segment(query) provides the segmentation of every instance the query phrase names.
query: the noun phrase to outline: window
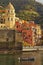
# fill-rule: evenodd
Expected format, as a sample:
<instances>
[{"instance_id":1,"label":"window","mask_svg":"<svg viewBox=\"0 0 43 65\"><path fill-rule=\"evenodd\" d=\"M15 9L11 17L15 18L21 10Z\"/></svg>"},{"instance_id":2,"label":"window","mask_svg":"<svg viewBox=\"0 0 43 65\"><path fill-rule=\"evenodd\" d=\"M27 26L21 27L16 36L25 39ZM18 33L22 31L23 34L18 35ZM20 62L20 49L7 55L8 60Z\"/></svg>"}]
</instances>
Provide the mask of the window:
<instances>
[{"instance_id":1,"label":"window","mask_svg":"<svg viewBox=\"0 0 43 65\"><path fill-rule=\"evenodd\" d=\"M17 28L19 27L17 26L16 26Z\"/></svg>"},{"instance_id":2,"label":"window","mask_svg":"<svg viewBox=\"0 0 43 65\"><path fill-rule=\"evenodd\" d=\"M5 23L4 19L0 19L0 23L2 24Z\"/></svg>"},{"instance_id":3,"label":"window","mask_svg":"<svg viewBox=\"0 0 43 65\"><path fill-rule=\"evenodd\" d=\"M6 41L10 40L8 39L10 38L6 38Z\"/></svg>"},{"instance_id":4,"label":"window","mask_svg":"<svg viewBox=\"0 0 43 65\"><path fill-rule=\"evenodd\" d=\"M9 17L8 20L9 22Z\"/></svg>"},{"instance_id":5,"label":"window","mask_svg":"<svg viewBox=\"0 0 43 65\"><path fill-rule=\"evenodd\" d=\"M29 37L31 37L30 34Z\"/></svg>"},{"instance_id":6,"label":"window","mask_svg":"<svg viewBox=\"0 0 43 65\"><path fill-rule=\"evenodd\" d=\"M4 21L5 23L5 18Z\"/></svg>"},{"instance_id":7,"label":"window","mask_svg":"<svg viewBox=\"0 0 43 65\"><path fill-rule=\"evenodd\" d=\"M1 24L3 24L3 21L1 21Z\"/></svg>"},{"instance_id":8,"label":"window","mask_svg":"<svg viewBox=\"0 0 43 65\"><path fill-rule=\"evenodd\" d=\"M2 29L2 26L1 27Z\"/></svg>"},{"instance_id":9,"label":"window","mask_svg":"<svg viewBox=\"0 0 43 65\"><path fill-rule=\"evenodd\" d=\"M30 30L30 28L25 28L28 30Z\"/></svg>"},{"instance_id":10,"label":"window","mask_svg":"<svg viewBox=\"0 0 43 65\"><path fill-rule=\"evenodd\" d=\"M13 21L13 18L11 18L11 21Z\"/></svg>"},{"instance_id":11,"label":"window","mask_svg":"<svg viewBox=\"0 0 43 65\"><path fill-rule=\"evenodd\" d=\"M9 14L9 9L8 12Z\"/></svg>"}]
</instances>

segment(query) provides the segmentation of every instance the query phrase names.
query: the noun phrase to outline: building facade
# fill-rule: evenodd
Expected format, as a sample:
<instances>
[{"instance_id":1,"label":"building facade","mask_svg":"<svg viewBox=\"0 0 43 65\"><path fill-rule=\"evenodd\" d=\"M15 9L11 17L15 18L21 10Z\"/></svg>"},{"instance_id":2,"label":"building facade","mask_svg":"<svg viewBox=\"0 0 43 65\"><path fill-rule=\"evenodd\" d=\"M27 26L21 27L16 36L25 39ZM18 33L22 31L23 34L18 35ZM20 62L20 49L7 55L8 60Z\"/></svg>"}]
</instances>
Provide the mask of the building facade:
<instances>
[{"instance_id":1,"label":"building facade","mask_svg":"<svg viewBox=\"0 0 43 65\"><path fill-rule=\"evenodd\" d=\"M4 13L0 15L0 29L5 29L9 30L7 29L12 30L14 30L18 33L15 33L15 37L18 42L20 42L18 41L22 38L22 41L25 46L28 45L26 46L32 45L30 46L38 45L40 42L41 34L41 30L40 25L35 24L34 21L29 21L31 22L21 20L14 15L16 15L15 10L15 9L11 3L9 3L7 7L6 5L5 12ZM19 40L17 40L18 38ZM18 37L17 38L17 36L18 36Z\"/></svg>"},{"instance_id":2,"label":"building facade","mask_svg":"<svg viewBox=\"0 0 43 65\"><path fill-rule=\"evenodd\" d=\"M6 5L5 12L5 13L0 16L0 28L2 28L13 29L15 24L15 10L12 4L10 2L7 7Z\"/></svg>"},{"instance_id":3,"label":"building facade","mask_svg":"<svg viewBox=\"0 0 43 65\"><path fill-rule=\"evenodd\" d=\"M22 35L22 40L23 46L30 46L41 45L41 29L40 25L35 24L34 21L29 21L31 22L24 21L23 23L17 22L16 21L15 29L18 33L19 34L20 33L21 34L20 39L18 35L18 37L20 40ZM21 20L21 22L22 22L22 21ZM16 38L17 38L17 37L16 36Z\"/></svg>"}]
</instances>

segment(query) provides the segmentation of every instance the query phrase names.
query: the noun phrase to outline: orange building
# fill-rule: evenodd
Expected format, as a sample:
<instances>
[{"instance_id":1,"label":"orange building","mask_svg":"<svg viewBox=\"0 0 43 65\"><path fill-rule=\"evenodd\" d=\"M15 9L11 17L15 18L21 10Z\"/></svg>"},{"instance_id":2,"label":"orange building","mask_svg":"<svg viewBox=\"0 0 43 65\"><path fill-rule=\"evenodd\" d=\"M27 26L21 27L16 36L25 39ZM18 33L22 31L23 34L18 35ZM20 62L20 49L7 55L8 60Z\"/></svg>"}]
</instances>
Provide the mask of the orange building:
<instances>
[{"instance_id":1,"label":"orange building","mask_svg":"<svg viewBox=\"0 0 43 65\"><path fill-rule=\"evenodd\" d=\"M18 20L16 23L15 21L15 27L16 31L21 32L22 32L22 26L20 22L19 24Z\"/></svg>"},{"instance_id":2,"label":"orange building","mask_svg":"<svg viewBox=\"0 0 43 65\"><path fill-rule=\"evenodd\" d=\"M32 45L32 32L31 27L30 27L28 22L24 22L22 25L22 35L24 43L25 45L25 41L27 45L30 44L28 45Z\"/></svg>"},{"instance_id":3,"label":"orange building","mask_svg":"<svg viewBox=\"0 0 43 65\"><path fill-rule=\"evenodd\" d=\"M34 21L26 22L25 20L22 24L19 22L17 22L15 23L16 29L18 32L21 32L24 44L23 42L24 45L26 42L27 47L28 45L33 46L37 44L37 28L36 30L37 24L34 23ZM39 34L39 33L38 32L38 34Z\"/></svg>"}]
</instances>

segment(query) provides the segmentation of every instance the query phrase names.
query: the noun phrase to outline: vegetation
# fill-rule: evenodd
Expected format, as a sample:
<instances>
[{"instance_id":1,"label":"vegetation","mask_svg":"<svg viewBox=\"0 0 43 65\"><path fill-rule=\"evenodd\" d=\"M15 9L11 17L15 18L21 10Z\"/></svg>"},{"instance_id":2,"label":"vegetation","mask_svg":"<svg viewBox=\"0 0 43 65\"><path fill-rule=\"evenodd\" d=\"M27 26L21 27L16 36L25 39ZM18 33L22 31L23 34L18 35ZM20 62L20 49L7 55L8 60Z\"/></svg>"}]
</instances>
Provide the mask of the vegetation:
<instances>
[{"instance_id":1,"label":"vegetation","mask_svg":"<svg viewBox=\"0 0 43 65\"><path fill-rule=\"evenodd\" d=\"M17 15L19 18L30 21L33 20L34 20L40 15L38 13L34 11L23 10L19 11L19 13Z\"/></svg>"}]
</instances>

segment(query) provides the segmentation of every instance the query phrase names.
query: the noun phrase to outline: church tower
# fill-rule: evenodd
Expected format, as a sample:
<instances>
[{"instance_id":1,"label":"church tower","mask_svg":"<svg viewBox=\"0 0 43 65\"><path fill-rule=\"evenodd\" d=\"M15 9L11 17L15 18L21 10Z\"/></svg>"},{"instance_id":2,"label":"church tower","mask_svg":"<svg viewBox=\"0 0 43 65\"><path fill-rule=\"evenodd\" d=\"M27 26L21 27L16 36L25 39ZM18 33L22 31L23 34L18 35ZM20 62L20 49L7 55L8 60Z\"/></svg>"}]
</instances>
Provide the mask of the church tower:
<instances>
[{"instance_id":1,"label":"church tower","mask_svg":"<svg viewBox=\"0 0 43 65\"><path fill-rule=\"evenodd\" d=\"M5 23L7 27L8 28L13 29L13 28L15 24L15 10L12 4L10 2L6 8L6 12L5 16L6 20L5 18Z\"/></svg>"}]
</instances>

